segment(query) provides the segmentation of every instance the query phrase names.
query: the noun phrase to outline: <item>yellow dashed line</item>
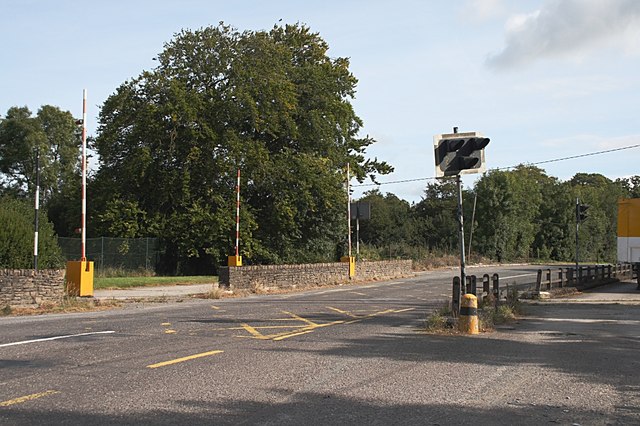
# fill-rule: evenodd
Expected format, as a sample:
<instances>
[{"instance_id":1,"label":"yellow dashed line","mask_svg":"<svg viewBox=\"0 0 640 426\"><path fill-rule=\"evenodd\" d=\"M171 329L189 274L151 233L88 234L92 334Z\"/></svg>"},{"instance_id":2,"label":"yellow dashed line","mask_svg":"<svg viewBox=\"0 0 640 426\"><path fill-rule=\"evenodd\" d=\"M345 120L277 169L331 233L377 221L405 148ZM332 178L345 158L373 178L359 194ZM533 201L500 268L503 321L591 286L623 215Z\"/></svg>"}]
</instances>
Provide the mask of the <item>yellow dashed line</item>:
<instances>
[{"instance_id":1,"label":"yellow dashed line","mask_svg":"<svg viewBox=\"0 0 640 426\"><path fill-rule=\"evenodd\" d=\"M168 329L163 333L168 334L175 334L176 332L177 331L170 329Z\"/></svg>"},{"instance_id":2,"label":"yellow dashed line","mask_svg":"<svg viewBox=\"0 0 640 426\"><path fill-rule=\"evenodd\" d=\"M190 360L222 353L223 353L222 349L213 351L197 354L176 359L158 363L149 365L147 365L147 368L152 368L152 369L165 366L183 362Z\"/></svg>"},{"instance_id":3,"label":"yellow dashed line","mask_svg":"<svg viewBox=\"0 0 640 426\"><path fill-rule=\"evenodd\" d=\"M59 391L49 390L44 392L24 396L6 401L0 402L0 407L5 407L37 399L46 396L55 394L60 393Z\"/></svg>"},{"instance_id":4,"label":"yellow dashed line","mask_svg":"<svg viewBox=\"0 0 640 426\"><path fill-rule=\"evenodd\" d=\"M169 326L172 324L167 322L166 322L161 324L163 326Z\"/></svg>"}]
</instances>

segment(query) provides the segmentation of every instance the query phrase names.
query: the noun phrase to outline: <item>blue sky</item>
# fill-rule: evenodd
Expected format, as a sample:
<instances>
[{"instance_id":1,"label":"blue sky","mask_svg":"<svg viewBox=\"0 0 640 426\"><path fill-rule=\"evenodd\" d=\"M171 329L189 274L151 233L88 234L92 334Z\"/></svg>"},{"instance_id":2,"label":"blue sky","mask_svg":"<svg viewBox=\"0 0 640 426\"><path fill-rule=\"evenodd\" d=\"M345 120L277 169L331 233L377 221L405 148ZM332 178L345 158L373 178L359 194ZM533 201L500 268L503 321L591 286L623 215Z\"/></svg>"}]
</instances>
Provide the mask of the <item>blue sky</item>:
<instances>
[{"instance_id":1,"label":"blue sky","mask_svg":"<svg viewBox=\"0 0 640 426\"><path fill-rule=\"evenodd\" d=\"M81 116L82 88L88 88L88 129L93 135L100 106L121 83L154 66L152 59L180 29L195 29L222 21L239 29L268 29L278 22L307 24L329 43L331 57L350 57L352 73L359 79L354 108L365 124L363 132L379 141L369 149L369 156L389 161L397 171L378 180L383 182L434 177L433 136L459 126L460 131L479 131L492 139L486 152L487 168L504 167L640 144L640 0L585 0L333 1L298 1L112 0L107 2L27 0L0 0L0 36L3 60L0 69L0 114L4 115L9 107L27 105L34 113L41 105L52 104ZM640 147L607 154L541 165L551 175L566 181L578 172L599 173L614 178L640 174ZM418 202L427 180L381 186L379 190ZM465 185L472 185L478 174L465 177ZM373 187L357 187L356 196Z\"/></svg>"}]
</instances>

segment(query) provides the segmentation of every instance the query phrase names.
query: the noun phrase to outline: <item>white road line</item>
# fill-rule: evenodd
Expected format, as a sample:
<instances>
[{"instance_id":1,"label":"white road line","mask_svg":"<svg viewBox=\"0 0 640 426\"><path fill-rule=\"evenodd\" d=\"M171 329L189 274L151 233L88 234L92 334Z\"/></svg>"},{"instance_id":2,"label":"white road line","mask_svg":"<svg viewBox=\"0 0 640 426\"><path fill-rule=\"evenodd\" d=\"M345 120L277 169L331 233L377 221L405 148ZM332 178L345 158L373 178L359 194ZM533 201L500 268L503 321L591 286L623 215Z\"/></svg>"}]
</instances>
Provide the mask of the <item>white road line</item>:
<instances>
[{"instance_id":1,"label":"white road line","mask_svg":"<svg viewBox=\"0 0 640 426\"><path fill-rule=\"evenodd\" d=\"M67 335L57 336L46 338L37 339L8 343L4 344L0 344L0 348L3 347L15 346L25 344L49 341L68 338L75 337L79 337L91 335L102 334L111 334L116 332L114 331L102 331L98 332L92 332L82 333L71 335Z\"/></svg>"}]
</instances>

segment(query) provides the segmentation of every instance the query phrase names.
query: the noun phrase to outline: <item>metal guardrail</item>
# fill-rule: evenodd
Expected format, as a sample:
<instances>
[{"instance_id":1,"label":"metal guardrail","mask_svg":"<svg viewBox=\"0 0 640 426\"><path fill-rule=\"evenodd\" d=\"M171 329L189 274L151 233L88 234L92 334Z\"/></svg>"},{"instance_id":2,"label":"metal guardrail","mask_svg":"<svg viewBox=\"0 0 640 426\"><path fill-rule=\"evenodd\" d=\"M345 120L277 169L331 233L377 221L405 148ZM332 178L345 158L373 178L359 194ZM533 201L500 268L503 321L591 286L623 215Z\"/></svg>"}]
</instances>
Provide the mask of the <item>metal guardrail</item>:
<instances>
[{"instance_id":1,"label":"metal guardrail","mask_svg":"<svg viewBox=\"0 0 640 426\"><path fill-rule=\"evenodd\" d=\"M494 297L496 304L505 299L508 293L514 289L519 293L529 292L533 296L539 296L541 292L559 288L574 287L578 289L585 289L612 282L618 281L622 279L638 279L638 274L640 267L629 264L619 264L609 265L586 265L579 268L538 269L537 273L524 275L535 276L535 281L501 285L499 274L484 274L481 279L481 291L479 295L478 277L474 275L466 276L465 288L462 288L459 277L453 277L452 312L459 313L461 296L463 291L467 294L473 294L484 299L490 295ZM640 279L637 287L640 291Z\"/></svg>"}]
</instances>

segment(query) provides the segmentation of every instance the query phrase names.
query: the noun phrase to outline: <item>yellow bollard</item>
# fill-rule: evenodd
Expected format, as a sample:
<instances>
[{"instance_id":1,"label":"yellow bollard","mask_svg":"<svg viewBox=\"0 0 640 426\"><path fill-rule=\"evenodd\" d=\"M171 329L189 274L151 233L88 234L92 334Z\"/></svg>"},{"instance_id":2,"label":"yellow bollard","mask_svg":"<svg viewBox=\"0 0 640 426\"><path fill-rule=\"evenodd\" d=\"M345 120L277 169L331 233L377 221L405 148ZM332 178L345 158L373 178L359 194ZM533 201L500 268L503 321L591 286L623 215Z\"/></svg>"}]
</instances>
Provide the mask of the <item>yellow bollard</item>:
<instances>
[{"instance_id":1,"label":"yellow bollard","mask_svg":"<svg viewBox=\"0 0 640 426\"><path fill-rule=\"evenodd\" d=\"M462 298L458 323L460 332L468 334L479 334L478 327L477 298L474 294L470 294L465 294Z\"/></svg>"}]
</instances>

